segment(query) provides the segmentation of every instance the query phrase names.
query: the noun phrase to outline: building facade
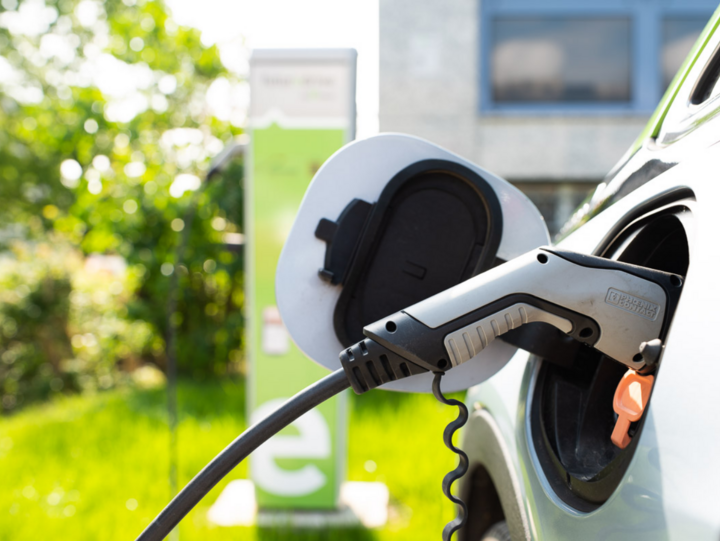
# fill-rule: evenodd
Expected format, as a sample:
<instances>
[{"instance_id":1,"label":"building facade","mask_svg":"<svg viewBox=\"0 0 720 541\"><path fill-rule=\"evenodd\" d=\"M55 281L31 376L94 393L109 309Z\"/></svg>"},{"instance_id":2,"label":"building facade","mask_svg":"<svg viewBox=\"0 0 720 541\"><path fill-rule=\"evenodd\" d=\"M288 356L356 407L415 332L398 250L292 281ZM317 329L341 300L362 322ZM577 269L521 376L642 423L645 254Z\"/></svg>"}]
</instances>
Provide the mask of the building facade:
<instances>
[{"instance_id":1,"label":"building facade","mask_svg":"<svg viewBox=\"0 0 720 541\"><path fill-rule=\"evenodd\" d=\"M380 0L380 130L408 133L433 141L513 182L537 204L553 233L621 157L636 138L717 5L714 0L514 0Z\"/></svg>"}]
</instances>

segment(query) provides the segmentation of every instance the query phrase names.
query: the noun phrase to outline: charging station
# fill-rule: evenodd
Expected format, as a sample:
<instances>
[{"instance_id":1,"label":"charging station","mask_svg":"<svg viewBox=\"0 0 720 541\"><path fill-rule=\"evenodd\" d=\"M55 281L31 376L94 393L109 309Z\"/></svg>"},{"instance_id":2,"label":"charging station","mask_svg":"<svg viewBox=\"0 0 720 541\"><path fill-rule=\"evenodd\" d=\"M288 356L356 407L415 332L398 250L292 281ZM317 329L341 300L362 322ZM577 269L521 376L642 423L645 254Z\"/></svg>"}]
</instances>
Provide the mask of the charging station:
<instances>
[{"instance_id":1,"label":"charging station","mask_svg":"<svg viewBox=\"0 0 720 541\"><path fill-rule=\"evenodd\" d=\"M283 50L262 49L254 51L250 61L251 106L250 111L250 143L245 184L246 284L246 349L249 363L248 408L253 422L270 415L287 399L326 374L325 370L308 359L292 341L283 324L275 300L275 274L279 256L309 183L322 164L334 153L355 136L355 91L356 51L348 49ZM328 510L337 508L341 483L344 479L346 452L346 397L343 393L310 411L261 447L249 463L258 509L307 509Z\"/></svg>"}]
</instances>

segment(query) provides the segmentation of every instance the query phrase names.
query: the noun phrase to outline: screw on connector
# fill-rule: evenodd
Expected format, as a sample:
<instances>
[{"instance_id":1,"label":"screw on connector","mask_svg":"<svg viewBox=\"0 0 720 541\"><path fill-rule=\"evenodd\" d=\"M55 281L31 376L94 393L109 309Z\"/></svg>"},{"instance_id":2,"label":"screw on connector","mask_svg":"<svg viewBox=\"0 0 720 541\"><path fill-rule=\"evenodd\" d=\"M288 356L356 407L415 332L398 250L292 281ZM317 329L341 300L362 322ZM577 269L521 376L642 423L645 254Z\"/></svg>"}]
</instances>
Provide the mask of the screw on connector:
<instances>
[{"instance_id":1,"label":"screw on connector","mask_svg":"<svg viewBox=\"0 0 720 541\"><path fill-rule=\"evenodd\" d=\"M453 483L463 477L468 469L468 457L462 450L454 446L452 440L454 433L465 425L469 417L467 408L464 403L454 399L447 399L441 392L440 384L444 372L436 372L432 386L433 394L442 404L459 407L459 413L457 418L445 427L443 437L446 447L458 455L458 466L444 477L442 484L443 492L449 500L460 507L459 515L444 527L442 537L443 541L450 541L453 534L465 525L467 515L467 506L461 499L454 496L451 491Z\"/></svg>"}]
</instances>

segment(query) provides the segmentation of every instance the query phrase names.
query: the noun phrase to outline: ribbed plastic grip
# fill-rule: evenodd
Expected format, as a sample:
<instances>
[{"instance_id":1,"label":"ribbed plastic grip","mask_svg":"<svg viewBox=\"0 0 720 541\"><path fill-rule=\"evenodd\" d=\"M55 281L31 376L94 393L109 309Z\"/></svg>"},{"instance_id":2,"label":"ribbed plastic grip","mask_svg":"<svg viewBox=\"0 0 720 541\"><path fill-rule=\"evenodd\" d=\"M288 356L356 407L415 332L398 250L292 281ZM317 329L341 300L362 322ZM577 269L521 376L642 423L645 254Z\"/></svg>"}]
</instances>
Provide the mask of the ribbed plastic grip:
<instances>
[{"instance_id":1,"label":"ribbed plastic grip","mask_svg":"<svg viewBox=\"0 0 720 541\"><path fill-rule=\"evenodd\" d=\"M356 394L362 394L385 383L425 372L427 370L396 354L371 339L367 338L342 351L340 355L341 364L352 387Z\"/></svg>"},{"instance_id":2,"label":"ribbed plastic grip","mask_svg":"<svg viewBox=\"0 0 720 541\"><path fill-rule=\"evenodd\" d=\"M566 333L572 332L573 324L566 319L531 305L523 303L518 303L494 314L455 331L447 335L444 340L445 347L449 355L452 366L457 366L469 360L478 354L496 338L507 332L530 322L544 322L549 323Z\"/></svg>"}]
</instances>

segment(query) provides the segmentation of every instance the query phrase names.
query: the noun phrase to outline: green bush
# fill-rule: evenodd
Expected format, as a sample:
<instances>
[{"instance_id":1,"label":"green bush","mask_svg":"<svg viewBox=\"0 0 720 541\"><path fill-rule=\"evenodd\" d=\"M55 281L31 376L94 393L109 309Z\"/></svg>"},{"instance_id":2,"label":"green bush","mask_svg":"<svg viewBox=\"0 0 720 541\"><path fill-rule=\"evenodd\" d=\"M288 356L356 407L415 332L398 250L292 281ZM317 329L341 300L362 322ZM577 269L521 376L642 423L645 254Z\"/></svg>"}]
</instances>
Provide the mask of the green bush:
<instances>
[{"instance_id":1,"label":"green bush","mask_svg":"<svg viewBox=\"0 0 720 541\"><path fill-rule=\"evenodd\" d=\"M178 363L180 372L200 377L237 368L241 360L243 281L241 256L226 246L227 236L242 233L242 164L236 164L205 189L197 189L213 156L242 131L242 118L215 110L207 97L213 92L246 93L248 83L225 70L216 47L202 44L199 31L176 26L161 0L46 0L44 4L23 0L0 5L0 198L0 257L3 266L0 287L0 315L2 322L0 374L4 409L13 409L22 402L59 392L110 387L122 377L121 372L149 361L164 369L169 287L174 272L182 289L172 320L178 328ZM128 268L125 276L89 275L85 263L92 257L120 258ZM189 207L198 205L184 261L177 261L177 249ZM117 86L95 75L118 72L128 73ZM137 81L136 88L119 89Z\"/></svg>"},{"instance_id":2,"label":"green bush","mask_svg":"<svg viewBox=\"0 0 720 541\"><path fill-rule=\"evenodd\" d=\"M83 390L87 391L113 387L122 376L116 368L123 365L131 368L162 353L162 343L149 323L127 319L126 303L133 295L139 280L136 270L119 269L115 272L89 265L93 260L84 260L79 252L66 244L17 244L0 259L0 384L3 410L12 410L26 402L46 398L55 393Z\"/></svg>"},{"instance_id":3,"label":"green bush","mask_svg":"<svg viewBox=\"0 0 720 541\"><path fill-rule=\"evenodd\" d=\"M71 282L68 270L59 260L46 256L50 249L46 244L30 253L26 250L17 250L13 256L5 254L0 262L0 380L3 409L11 410L28 397L45 397L54 391L59 391L64 387L73 387L75 383L62 369L62 363L72 355L72 347L66 331L69 322Z\"/></svg>"}]
</instances>

